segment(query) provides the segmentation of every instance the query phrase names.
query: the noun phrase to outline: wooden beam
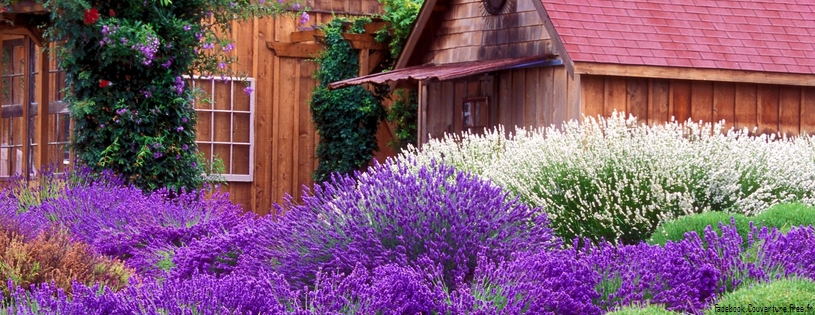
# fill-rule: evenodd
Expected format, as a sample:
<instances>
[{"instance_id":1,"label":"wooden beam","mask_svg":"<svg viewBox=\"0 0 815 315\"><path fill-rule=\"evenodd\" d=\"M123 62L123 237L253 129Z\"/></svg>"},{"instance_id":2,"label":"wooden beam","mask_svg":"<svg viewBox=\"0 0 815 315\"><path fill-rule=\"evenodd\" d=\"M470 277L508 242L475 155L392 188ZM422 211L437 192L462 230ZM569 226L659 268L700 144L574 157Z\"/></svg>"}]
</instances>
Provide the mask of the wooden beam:
<instances>
[{"instance_id":1,"label":"wooden beam","mask_svg":"<svg viewBox=\"0 0 815 315\"><path fill-rule=\"evenodd\" d=\"M348 33L342 35L351 45L355 49L362 49L383 50L388 49L387 44L378 42L372 34L346 34ZM291 43L300 43L310 41L315 41L324 38L326 34L321 30L310 30L306 31L300 31L291 33Z\"/></svg>"},{"instance_id":2,"label":"wooden beam","mask_svg":"<svg viewBox=\"0 0 815 315\"><path fill-rule=\"evenodd\" d=\"M421 149L424 143L427 142L427 129L426 120L428 96L427 93L428 93L427 82L423 80L419 82L418 101L418 111L417 119L418 117L417 136L418 148ZM427 0L432 1L434 0Z\"/></svg>"},{"instance_id":3,"label":"wooden beam","mask_svg":"<svg viewBox=\"0 0 815 315\"><path fill-rule=\"evenodd\" d=\"M390 28L391 26L390 22L386 22L382 21L383 22L375 22L367 23L364 25L364 29L366 34L373 34L384 28Z\"/></svg>"},{"instance_id":4,"label":"wooden beam","mask_svg":"<svg viewBox=\"0 0 815 315\"><path fill-rule=\"evenodd\" d=\"M11 35L15 35L24 36L28 37L34 41L36 45L42 46L44 40L43 35L41 31L35 29L33 30L25 27L19 26L14 26L3 23L0 26L0 32Z\"/></svg>"},{"instance_id":5,"label":"wooden beam","mask_svg":"<svg viewBox=\"0 0 815 315\"><path fill-rule=\"evenodd\" d=\"M416 47L421 36L433 12L432 8L434 8L438 0L426 0L419 14L408 38L394 68L395 69L404 68L407 64Z\"/></svg>"},{"instance_id":6,"label":"wooden beam","mask_svg":"<svg viewBox=\"0 0 815 315\"><path fill-rule=\"evenodd\" d=\"M290 43L284 43L267 41L266 43L268 48L274 51L278 57L307 58L313 58L323 51L323 46L319 44Z\"/></svg>"},{"instance_id":7,"label":"wooden beam","mask_svg":"<svg viewBox=\"0 0 815 315\"><path fill-rule=\"evenodd\" d=\"M47 160L49 146L48 143L50 102L49 101L50 87L49 83L50 65L50 61L49 50L44 49L41 54L40 59L39 84L39 96L38 113L36 121L36 130L38 131L37 140L37 153L36 166L38 170L43 170L48 163L48 158Z\"/></svg>"},{"instance_id":8,"label":"wooden beam","mask_svg":"<svg viewBox=\"0 0 815 315\"><path fill-rule=\"evenodd\" d=\"M542 1L532 0L533 3L547 32L548 33L557 52L566 67L566 69L570 76L574 76L574 64L568 55L562 40L560 38L550 18L543 5Z\"/></svg>"},{"instance_id":9,"label":"wooden beam","mask_svg":"<svg viewBox=\"0 0 815 315\"><path fill-rule=\"evenodd\" d=\"M780 73L734 70L690 68L679 67L645 66L580 62L575 64L575 72L582 74L654 78L730 82L788 85L803 86L815 86L815 75L807 74Z\"/></svg>"},{"instance_id":10,"label":"wooden beam","mask_svg":"<svg viewBox=\"0 0 815 315\"><path fill-rule=\"evenodd\" d=\"M361 49L359 53L359 69L358 76L362 76L366 75L370 73L370 67L369 63L370 55L370 50L366 49Z\"/></svg>"},{"instance_id":11,"label":"wooden beam","mask_svg":"<svg viewBox=\"0 0 815 315\"><path fill-rule=\"evenodd\" d=\"M389 48L386 44L373 42L361 41L350 41L351 47L355 49L366 50L385 50Z\"/></svg>"},{"instance_id":12,"label":"wooden beam","mask_svg":"<svg viewBox=\"0 0 815 315\"><path fill-rule=\"evenodd\" d=\"M34 1L21 1L11 4L12 12L16 14L29 13L47 13L42 4L38 3Z\"/></svg>"},{"instance_id":13,"label":"wooden beam","mask_svg":"<svg viewBox=\"0 0 815 315\"><path fill-rule=\"evenodd\" d=\"M368 72L363 75L366 75L371 74L382 61L385 57L387 53L383 50L378 50L376 51L370 55L368 67Z\"/></svg>"},{"instance_id":14,"label":"wooden beam","mask_svg":"<svg viewBox=\"0 0 815 315\"><path fill-rule=\"evenodd\" d=\"M21 169L23 173L22 175L27 182L30 178L30 171L31 167L30 163L31 147L30 145L31 141L30 114L30 105L31 101L29 96L31 84L31 72L29 68L29 56L31 52L30 45L30 38L25 36L24 43L24 55L22 68L23 74L23 83L22 112L23 116L22 123L23 132L22 147L22 158Z\"/></svg>"},{"instance_id":15,"label":"wooden beam","mask_svg":"<svg viewBox=\"0 0 815 315\"><path fill-rule=\"evenodd\" d=\"M316 30L312 30L292 32L290 39L292 43L295 43L311 41L315 41L317 37L324 37L323 31L315 29Z\"/></svg>"}]
</instances>

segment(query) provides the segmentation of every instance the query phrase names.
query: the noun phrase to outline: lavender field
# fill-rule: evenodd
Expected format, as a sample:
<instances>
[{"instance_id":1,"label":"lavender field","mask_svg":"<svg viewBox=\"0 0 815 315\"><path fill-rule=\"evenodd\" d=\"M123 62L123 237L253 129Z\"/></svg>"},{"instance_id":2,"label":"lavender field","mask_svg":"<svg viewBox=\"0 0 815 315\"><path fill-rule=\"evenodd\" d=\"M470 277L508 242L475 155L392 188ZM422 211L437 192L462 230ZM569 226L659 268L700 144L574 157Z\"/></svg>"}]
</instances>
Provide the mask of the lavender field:
<instances>
[{"instance_id":1,"label":"lavender field","mask_svg":"<svg viewBox=\"0 0 815 315\"><path fill-rule=\"evenodd\" d=\"M660 245L645 242L659 226L680 217L719 210L756 216L772 205L792 201L811 202L815 150L808 139L763 140L730 134L719 136L701 129L651 129L621 120L589 124L540 137L533 134L504 141L490 136L433 142L424 149L373 167L354 178L338 177L311 192L302 202L278 205L279 217L257 217L230 203L226 195L191 192L172 197L160 190L147 195L110 175L78 171L68 175L42 176L36 189L22 183L4 190L0 206L0 276L7 278L1 314L620 314L720 313L726 305L746 305L757 296L767 305L815 307L815 229L811 226L787 226L780 231L770 224L739 226L735 218ZM792 173L797 177L783 180L772 177ZM777 162L794 169L784 174Z\"/></svg>"}]
</instances>

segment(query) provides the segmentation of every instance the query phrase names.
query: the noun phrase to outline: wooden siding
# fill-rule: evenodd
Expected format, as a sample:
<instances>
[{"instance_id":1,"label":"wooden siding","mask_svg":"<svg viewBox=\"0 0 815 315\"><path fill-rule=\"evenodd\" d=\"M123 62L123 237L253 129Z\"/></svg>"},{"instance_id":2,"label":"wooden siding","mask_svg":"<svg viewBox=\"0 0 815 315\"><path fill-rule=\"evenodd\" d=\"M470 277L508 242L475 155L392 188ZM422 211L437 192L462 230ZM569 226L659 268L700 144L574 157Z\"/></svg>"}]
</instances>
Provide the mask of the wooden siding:
<instances>
[{"instance_id":1,"label":"wooden siding","mask_svg":"<svg viewBox=\"0 0 815 315\"><path fill-rule=\"evenodd\" d=\"M481 0L450 0L440 22L423 60L424 63L432 62L438 64L469 61L521 57L535 55L543 55L552 53L552 44L537 11L531 1L517 1L507 13L495 16L484 13Z\"/></svg>"},{"instance_id":2,"label":"wooden siding","mask_svg":"<svg viewBox=\"0 0 815 315\"><path fill-rule=\"evenodd\" d=\"M303 186L310 187L313 183L312 175L317 166L316 149L320 138L314 128L309 105L312 91L318 83L312 76L317 67L315 62L306 58L278 57L274 51L265 47L268 41L284 43L290 42L290 34L299 28L326 23L335 16L324 7L318 7L318 12L312 12L308 25L298 25L295 19L283 17L256 20L248 23L236 24L230 37L234 40L239 61L236 70L256 79L256 91L254 130L254 180L250 182L231 182L223 189L229 192L233 202L242 204L245 209L261 214L274 213L273 204L282 202L288 194L296 201L300 199ZM395 155L384 146L392 138L388 124L382 124L379 137L384 154L379 153L377 158L382 161L384 156ZM365 14L373 11L371 4L380 5L375 1L322 1L323 5L342 3L353 5L346 12L357 13L355 3L361 3Z\"/></svg>"},{"instance_id":3,"label":"wooden siding","mask_svg":"<svg viewBox=\"0 0 815 315\"><path fill-rule=\"evenodd\" d=\"M514 130L516 126L528 128L558 126L565 120L580 118L579 100L575 98L580 94L569 92L577 86L567 73L564 66L506 70L496 72L490 75L474 76L459 80L428 83L427 92L427 114L423 124L426 128L422 140L427 142L427 135L434 138L442 137L446 133L462 133L462 103L465 98L485 96L489 98L489 127L503 125L508 133Z\"/></svg>"},{"instance_id":4,"label":"wooden siding","mask_svg":"<svg viewBox=\"0 0 815 315\"><path fill-rule=\"evenodd\" d=\"M582 109L585 116L610 115L614 110L633 114L645 123L652 124L669 121L672 117L678 121L692 120L709 122L725 120L727 127L745 128L760 133L774 133L781 132L792 136L806 131L811 134L815 129L815 87L723 82L699 81L607 76L583 75L581 79L582 85Z\"/></svg>"},{"instance_id":5,"label":"wooden siding","mask_svg":"<svg viewBox=\"0 0 815 315\"><path fill-rule=\"evenodd\" d=\"M303 4L313 12L341 14L365 15L382 13L381 6L377 0L307 0Z\"/></svg>"},{"instance_id":6,"label":"wooden siding","mask_svg":"<svg viewBox=\"0 0 815 315\"><path fill-rule=\"evenodd\" d=\"M336 13L355 14L368 14L380 12L381 5L375 0L347 0L343 1L309 0L305 4L312 9L308 25L298 25L296 18L284 17L261 19L240 23L235 22L231 33L222 36L235 42L235 49L230 53L239 59L231 70L255 79L255 96L254 121L250 122L247 114L214 113L214 117L199 117L198 138L211 135L221 141L232 139L238 142L250 141L254 144L253 167L254 179L250 182L230 182L221 190L229 193L232 201L240 204L247 210L262 214L272 213L274 203L283 201L286 195L292 195L295 201L299 199L303 185L312 186L312 174L316 167L315 149L319 139L312 122L309 103L316 80L311 76L318 65L306 58L279 57L265 45L268 41L286 43L290 41L290 34L298 29L328 22ZM37 126L30 136L34 139L46 138L51 142L43 163L63 165L64 142L68 135L57 133L57 113L49 113L48 134L41 138L43 128ZM240 172L248 170L250 160L247 147L243 145L233 146L234 153L230 154L228 145L216 144L212 150L221 157L230 156L224 160L227 167L231 162ZM23 121L21 117L0 119L0 139L12 146L22 146ZM62 99L59 92L64 86L62 74L53 73L49 79L51 101ZM214 103L217 110L228 109L219 107L230 103L230 89L218 90L222 84L215 87ZM15 159L17 147L6 149L6 166L13 172L20 163ZM230 117L239 125L254 124L254 137L250 139L247 128L230 128ZM22 103L19 91L1 101L7 105ZM8 64L7 75L22 70L9 68L18 64L16 56L22 54L22 46L14 48L16 61ZM249 104L239 87L233 104ZM380 137L381 147L390 140L386 124ZM17 87L19 79L8 77L8 85ZM32 159L38 161L37 150L35 145L32 149ZM2 40L18 40L19 36L6 36ZM32 113L33 120L39 124L42 120ZM37 102L43 96L39 93L34 93ZM56 69L56 62L52 61L49 68ZM37 69L43 67L38 61ZM43 86L39 80L37 86Z\"/></svg>"}]
</instances>

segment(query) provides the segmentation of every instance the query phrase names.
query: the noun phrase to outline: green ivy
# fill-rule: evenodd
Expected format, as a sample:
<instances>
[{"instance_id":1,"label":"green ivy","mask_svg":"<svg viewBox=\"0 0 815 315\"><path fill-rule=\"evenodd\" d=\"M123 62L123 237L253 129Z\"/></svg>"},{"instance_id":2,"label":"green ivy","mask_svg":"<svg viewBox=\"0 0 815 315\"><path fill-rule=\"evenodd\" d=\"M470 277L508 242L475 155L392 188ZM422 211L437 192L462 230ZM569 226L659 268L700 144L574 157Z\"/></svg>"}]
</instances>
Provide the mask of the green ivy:
<instances>
[{"instance_id":1,"label":"green ivy","mask_svg":"<svg viewBox=\"0 0 815 315\"><path fill-rule=\"evenodd\" d=\"M394 60L399 56L403 48L404 44L409 36L414 23L423 4L424 0L378 0L384 5L383 9L384 13L381 17L385 22L390 22L391 27L381 30L377 34L377 39L381 42L389 41L390 53Z\"/></svg>"},{"instance_id":2,"label":"green ivy","mask_svg":"<svg viewBox=\"0 0 815 315\"><path fill-rule=\"evenodd\" d=\"M183 75L197 73L206 76L231 76L228 65L234 62L233 44L219 38L215 34L229 34L232 20L279 14L301 6L296 3L273 1L225 0L117 0L39 0L50 13L51 26L45 31L48 40L59 43L55 54L66 74L66 97L75 125L71 144L79 161L97 171L109 169L123 176L140 188L150 190L166 187L173 190L199 188L206 170L195 142L196 114L192 104L194 96ZM13 0L0 0L0 5L7 11Z\"/></svg>"},{"instance_id":3,"label":"green ivy","mask_svg":"<svg viewBox=\"0 0 815 315\"><path fill-rule=\"evenodd\" d=\"M360 86L356 86L333 90L327 88L327 84L357 76L359 71L358 54L342 36L345 19L336 18L323 27L326 49L317 59L320 66L316 73L319 85L314 91L310 105L315 126L320 136L320 141L317 148L318 167L314 175L315 181L322 182L329 179L332 173L350 174L362 168L370 162L374 151L378 149L376 136L379 123L386 113L381 105L381 98L378 93L373 93ZM348 32L361 34L363 23L371 19L357 19Z\"/></svg>"},{"instance_id":4,"label":"green ivy","mask_svg":"<svg viewBox=\"0 0 815 315\"><path fill-rule=\"evenodd\" d=\"M384 5L382 19L391 24L390 28L385 28L377 32L377 40L381 42L389 41L390 58L386 59L383 68L392 69L401 52L409 36L424 0L378 0ZM397 149L404 149L408 144L417 145L417 122L418 98L415 90L411 91L401 89L394 92L396 98L390 109L387 119L395 124L395 132L396 139L388 145Z\"/></svg>"},{"instance_id":5,"label":"green ivy","mask_svg":"<svg viewBox=\"0 0 815 315\"><path fill-rule=\"evenodd\" d=\"M396 138L389 145L396 149L403 149L410 145L416 146L417 144L418 98L416 90L399 89L393 94L397 97L391 107L387 117L388 121L395 123L395 128L394 133Z\"/></svg>"}]
</instances>

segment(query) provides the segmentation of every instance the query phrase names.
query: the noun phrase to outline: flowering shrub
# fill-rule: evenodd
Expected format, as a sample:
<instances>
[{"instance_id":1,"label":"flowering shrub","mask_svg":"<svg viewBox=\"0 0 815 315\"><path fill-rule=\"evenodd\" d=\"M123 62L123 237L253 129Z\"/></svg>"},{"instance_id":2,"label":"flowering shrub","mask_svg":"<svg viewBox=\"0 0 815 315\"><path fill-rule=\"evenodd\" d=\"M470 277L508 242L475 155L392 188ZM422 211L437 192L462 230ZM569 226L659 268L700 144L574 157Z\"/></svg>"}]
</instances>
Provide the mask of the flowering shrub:
<instances>
[{"instance_id":1,"label":"flowering shrub","mask_svg":"<svg viewBox=\"0 0 815 315\"><path fill-rule=\"evenodd\" d=\"M161 282L150 280L140 283L135 283L120 292L113 292L108 289L101 289L97 286L86 286L74 283L72 297L66 296L63 290L44 283L30 293L13 286L10 305L5 308L11 315L46 314L87 315L100 314L233 314L286 314L284 305L277 301L281 299L286 302L291 301L290 293L281 280L270 277L264 281L256 281L250 278L231 276L218 278L206 275L197 275L190 279L170 279Z\"/></svg>"},{"instance_id":2,"label":"flowering shrub","mask_svg":"<svg viewBox=\"0 0 815 315\"><path fill-rule=\"evenodd\" d=\"M62 182L57 192L49 192L49 197L21 213L16 206L10 205L0 215L14 221L19 222L35 233L48 228L53 222L64 225L73 236L86 243L96 252L126 260L127 264L143 274L162 275L164 271L159 264L169 262L178 269L173 274L186 277L196 271L217 274L230 271L237 262L237 256L247 239L241 229L254 219L252 214L244 214L240 206L231 203L227 195L216 192L209 196L203 191L172 193L164 189L146 194L136 187L125 185L116 177L109 174L90 174L83 170L65 175L47 176L57 179L42 179L41 182ZM15 186L3 192L14 199Z\"/></svg>"},{"instance_id":3,"label":"flowering shrub","mask_svg":"<svg viewBox=\"0 0 815 315\"><path fill-rule=\"evenodd\" d=\"M456 291L451 302L455 314L603 314L602 309L592 303L600 295L594 290L599 280L598 274L586 263L576 259L576 251L571 250L545 251L519 254L516 260L502 262L497 265L487 261L479 265L471 285Z\"/></svg>"},{"instance_id":4,"label":"flowering shrub","mask_svg":"<svg viewBox=\"0 0 815 315\"><path fill-rule=\"evenodd\" d=\"M389 163L373 166L367 173L357 174L358 180L345 176L335 178L323 186L317 186L313 195L304 196L302 205L289 205L277 212L285 213L278 221L264 220L254 242L259 247L249 250L256 256L250 269L270 268L285 275L294 286L313 285L316 271L350 273L357 264L370 270L389 263L420 268L430 266L440 268L445 284L449 289L471 279L481 250L488 259L507 257L514 252L524 250L544 250L556 247L559 242L548 227L545 215L535 216L536 211L516 201L508 201L509 196L495 185L443 165L423 166L416 174L404 163Z\"/></svg>"},{"instance_id":5,"label":"flowering shrub","mask_svg":"<svg viewBox=\"0 0 815 315\"><path fill-rule=\"evenodd\" d=\"M449 136L443 139L433 139L419 151L414 148L402 156L416 158L424 165L440 160L461 170L476 173L521 196L522 200L542 209L549 217L557 234L569 240L576 236L636 243L650 235L658 223L681 215L716 210L726 210L752 215L780 202L799 200L807 204L815 204L815 150L811 137L779 138L772 136L749 136L747 131L731 130L723 133L722 124L671 123L655 126L646 126L638 123L635 118L624 119L621 113L606 119L587 118L580 124L574 121L564 125L561 130L550 128L532 131L518 130L507 140L502 129L479 135Z\"/></svg>"},{"instance_id":6,"label":"flowering shrub","mask_svg":"<svg viewBox=\"0 0 815 315\"><path fill-rule=\"evenodd\" d=\"M149 190L165 187L174 190L199 188L204 167L198 158L195 137L196 115L191 103L193 95L182 76L195 73L206 76L228 74L226 65L234 61L233 44L219 38L217 34L228 34L232 20L271 15L301 8L300 4L281 1L220 0L208 1L127 0L117 1L39 0L50 13L52 25L46 29L47 38L58 43L57 57L66 74L66 95L75 125L71 144L79 161L96 170L111 169L142 189ZM0 5L7 6L10 0L3 0Z\"/></svg>"},{"instance_id":7,"label":"flowering shrub","mask_svg":"<svg viewBox=\"0 0 815 315\"><path fill-rule=\"evenodd\" d=\"M353 177L336 176L297 205L288 203L279 209L282 217L255 219L217 193L210 198L197 192L176 194L171 199L167 190L147 194L112 177L71 177L39 197L35 189L22 198L6 189L0 199L0 223L9 245L0 249L0 276L11 277L0 312L4 314L390 314L601 314L635 305L660 305L656 308L699 315L740 289L784 278L815 279L815 228L808 226L783 231L752 226L745 242L732 218L729 225L708 226L701 236L693 231L678 241L667 241L664 246L641 244L627 245L577 239L566 249L547 227L546 216L512 198L498 186L449 166L392 160ZM132 275L118 263L97 265L113 261L98 254L118 256L137 271ZM24 209L17 204L37 200ZM66 229L52 230L54 223Z\"/></svg>"}]
</instances>

